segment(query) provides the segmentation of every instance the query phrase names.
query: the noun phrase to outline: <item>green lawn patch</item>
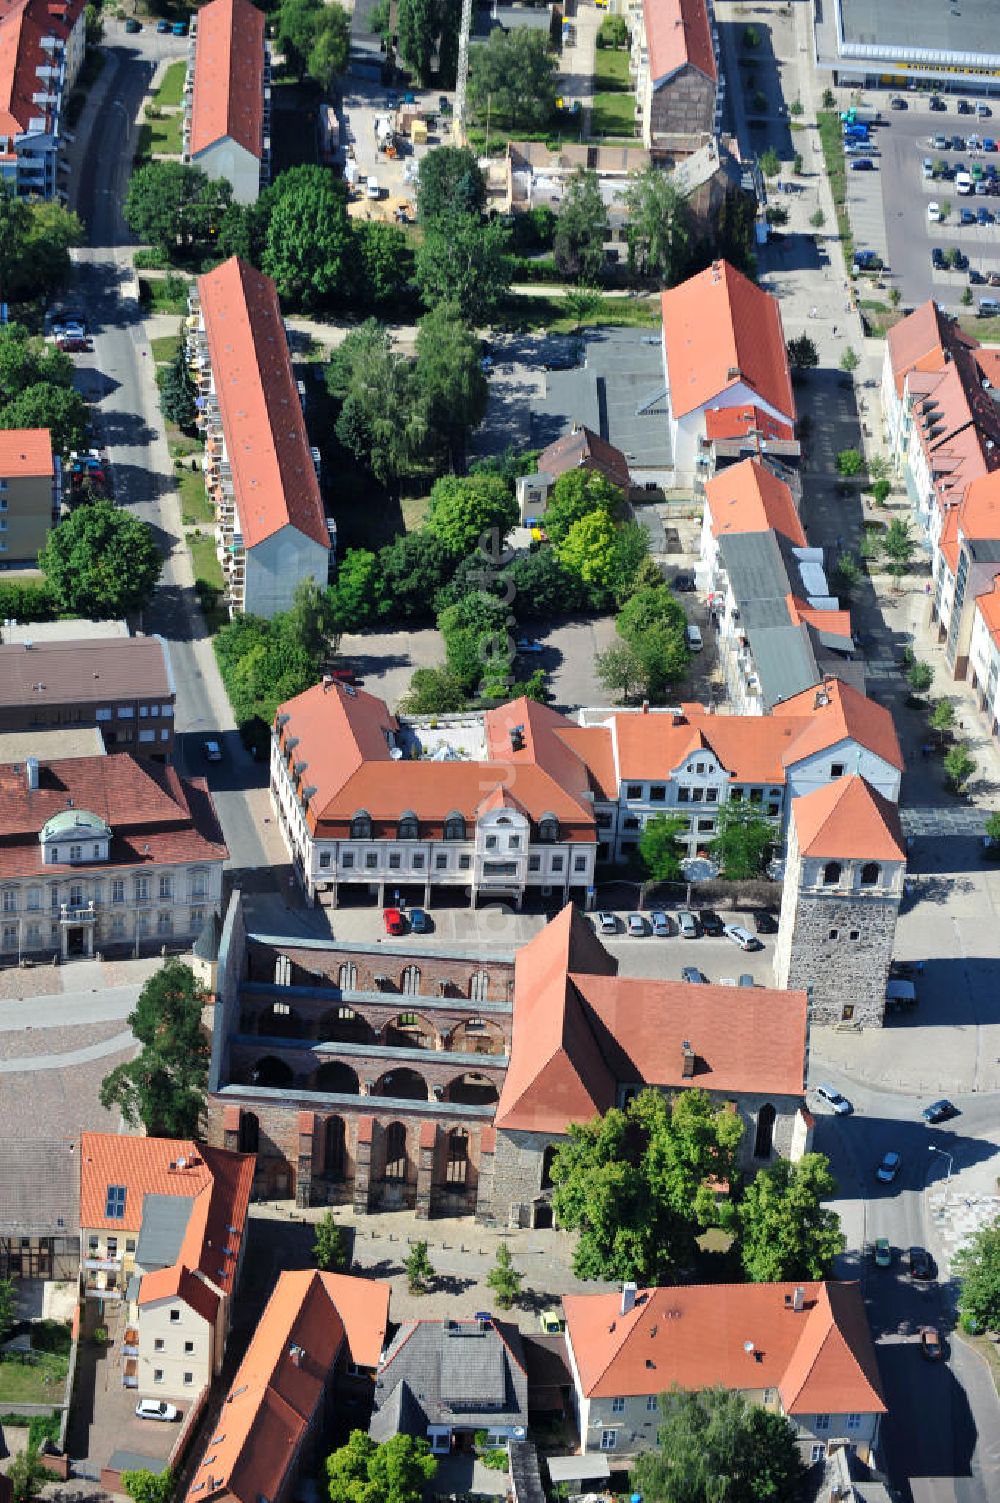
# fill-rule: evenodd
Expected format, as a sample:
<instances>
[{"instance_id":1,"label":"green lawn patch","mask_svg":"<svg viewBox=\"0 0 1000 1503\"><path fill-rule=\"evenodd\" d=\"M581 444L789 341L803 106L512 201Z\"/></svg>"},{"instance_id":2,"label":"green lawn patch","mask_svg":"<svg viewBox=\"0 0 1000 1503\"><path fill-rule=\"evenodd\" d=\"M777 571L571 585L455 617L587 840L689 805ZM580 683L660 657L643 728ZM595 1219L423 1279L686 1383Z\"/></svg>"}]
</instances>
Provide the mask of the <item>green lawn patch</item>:
<instances>
[{"instance_id":1,"label":"green lawn patch","mask_svg":"<svg viewBox=\"0 0 1000 1503\"><path fill-rule=\"evenodd\" d=\"M228 610L223 601L225 582L221 566L216 556L214 536L197 533L188 535L187 540L192 557L195 577L195 585L209 632L214 635L229 619Z\"/></svg>"},{"instance_id":2,"label":"green lawn patch","mask_svg":"<svg viewBox=\"0 0 1000 1503\"><path fill-rule=\"evenodd\" d=\"M0 1361L0 1403L23 1403L50 1404L61 1399L68 1372L68 1357L61 1353L33 1351L27 1355L31 1361L21 1361L19 1354L5 1354Z\"/></svg>"},{"instance_id":3,"label":"green lawn patch","mask_svg":"<svg viewBox=\"0 0 1000 1503\"><path fill-rule=\"evenodd\" d=\"M505 312L509 320L525 330L546 330L557 333L571 333L581 329L604 326L619 327L659 327L661 320L659 296L647 298L628 298L596 297L588 302L586 310L582 312L565 298L532 294L511 296L506 303Z\"/></svg>"},{"instance_id":4,"label":"green lawn patch","mask_svg":"<svg viewBox=\"0 0 1000 1503\"><path fill-rule=\"evenodd\" d=\"M182 105L183 91L187 65L184 59L171 63L167 68L161 83L154 96L154 103L161 107L173 107Z\"/></svg>"},{"instance_id":5,"label":"green lawn patch","mask_svg":"<svg viewBox=\"0 0 1000 1503\"><path fill-rule=\"evenodd\" d=\"M182 116L179 112L148 121L141 129L148 132L148 152L180 155L182 150Z\"/></svg>"},{"instance_id":6,"label":"green lawn patch","mask_svg":"<svg viewBox=\"0 0 1000 1503\"><path fill-rule=\"evenodd\" d=\"M150 345L154 360L157 364L170 363L173 359L179 343L179 335L164 335L155 337L150 340Z\"/></svg>"},{"instance_id":7,"label":"green lawn patch","mask_svg":"<svg viewBox=\"0 0 1000 1503\"><path fill-rule=\"evenodd\" d=\"M594 73L595 92L627 91L632 95L633 89L629 69L629 52L625 50L597 49Z\"/></svg>"},{"instance_id":8,"label":"green lawn patch","mask_svg":"<svg viewBox=\"0 0 1000 1503\"><path fill-rule=\"evenodd\" d=\"M842 127L839 115L836 111L819 111L817 121L826 168L834 201L840 237L843 243L845 258L849 264L853 258L853 238L846 206L846 165L843 147Z\"/></svg>"},{"instance_id":9,"label":"green lawn patch","mask_svg":"<svg viewBox=\"0 0 1000 1503\"><path fill-rule=\"evenodd\" d=\"M1000 318L981 318L973 313L969 312L959 315L958 321L961 327L965 332L974 336L981 342L991 344L1000 341ZM992 289L985 289L986 293L992 297Z\"/></svg>"},{"instance_id":10,"label":"green lawn patch","mask_svg":"<svg viewBox=\"0 0 1000 1503\"><path fill-rule=\"evenodd\" d=\"M629 92L600 92L595 94L590 117L590 137L633 138L633 144L640 144L635 139L635 127L636 113L634 96Z\"/></svg>"},{"instance_id":11,"label":"green lawn patch","mask_svg":"<svg viewBox=\"0 0 1000 1503\"><path fill-rule=\"evenodd\" d=\"M187 304L188 280L171 273L168 277L139 277L139 293L141 306L153 312L184 315L188 312Z\"/></svg>"},{"instance_id":12,"label":"green lawn patch","mask_svg":"<svg viewBox=\"0 0 1000 1503\"><path fill-rule=\"evenodd\" d=\"M214 526L215 518L213 508L207 497L204 481L204 475L199 462L195 460L196 468L192 471L190 459L185 461L184 468L176 470L177 485L181 497L182 517L185 524L192 524Z\"/></svg>"}]
</instances>

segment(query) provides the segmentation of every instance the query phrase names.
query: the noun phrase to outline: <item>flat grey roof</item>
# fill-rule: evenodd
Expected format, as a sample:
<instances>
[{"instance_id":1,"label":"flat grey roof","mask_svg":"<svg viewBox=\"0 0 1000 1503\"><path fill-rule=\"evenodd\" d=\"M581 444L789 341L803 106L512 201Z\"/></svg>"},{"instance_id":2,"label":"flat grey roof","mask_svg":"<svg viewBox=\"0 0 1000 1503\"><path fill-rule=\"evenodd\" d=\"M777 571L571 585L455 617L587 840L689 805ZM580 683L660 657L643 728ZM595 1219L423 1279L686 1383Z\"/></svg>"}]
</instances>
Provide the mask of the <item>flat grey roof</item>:
<instances>
[{"instance_id":1,"label":"flat grey roof","mask_svg":"<svg viewBox=\"0 0 1000 1503\"><path fill-rule=\"evenodd\" d=\"M193 1197L147 1194L144 1199L142 1221L136 1251L136 1262L146 1271L172 1266L178 1258L193 1204Z\"/></svg>"},{"instance_id":2,"label":"flat grey roof","mask_svg":"<svg viewBox=\"0 0 1000 1503\"><path fill-rule=\"evenodd\" d=\"M607 1457L604 1453L591 1455L549 1456L546 1460L551 1480L554 1484L565 1481L606 1478L610 1476L610 1469Z\"/></svg>"},{"instance_id":3,"label":"flat grey roof","mask_svg":"<svg viewBox=\"0 0 1000 1503\"><path fill-rule=\"evenodd\" d=\"M908 0L901 6L898 0L833 0L839 6L844 55L852 55L852 46L871 46L882 52L887 48L897 48L899 57L913 57L922 50L939 55L922 60L944 64L950 60L942 54L951 54L955 65L992 62L992 66L1000 66L1000 37L996 0L963 0L960 5L949 4L947 0Z\"/></svg>"},{"instance_id":4,"label":"flat grey roof","mask_svg":"<svg viewBox=\"0 0 1000 1503\"><path fill-rule=\"evenodd\" d=\"M821 676L806 626L787 624L778 627L748 628L747 635L760 682L762 695L767 708L807 689L818 682Z\"/></svg>"},{"instance_id":5,"label":"flat grey roof","mask_svg":"<svg viewBox=\"0 0 1000 1503\"><path fill-rule=\"evenodd\" d=\"M574 422L588 427L624 452L632 469L669 469L673 464L665 390L660 331L638 328L634 329L597 329L584 336L586 366L547 373L545 395L532 401L532 443L548 444L560 437Z\"/></svg>"},{"instance_id":6,"label":"flat grey roof","mask_svg":"<svg viewBox=\"0 0 1000 1503\"><path fill-rule=\"evenodd\" d=\"M120 1472L147 1470L159 1476L167 1469L168 1461L166 1457L158 1458L134 1451L121 1449L113 1452L107 1464L109 1470Z\"/></svg>"}]
</instances>

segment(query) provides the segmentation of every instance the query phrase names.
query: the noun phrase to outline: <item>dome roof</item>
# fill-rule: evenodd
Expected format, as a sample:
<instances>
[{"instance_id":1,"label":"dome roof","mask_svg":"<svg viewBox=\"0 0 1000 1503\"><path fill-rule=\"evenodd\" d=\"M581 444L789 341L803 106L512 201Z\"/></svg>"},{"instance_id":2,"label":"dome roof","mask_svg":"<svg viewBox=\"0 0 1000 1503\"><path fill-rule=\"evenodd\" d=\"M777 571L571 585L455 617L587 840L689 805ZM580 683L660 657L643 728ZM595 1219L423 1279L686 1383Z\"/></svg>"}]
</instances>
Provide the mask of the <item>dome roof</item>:
<instances>
[{"instance_id":1,"label":"dome roof","mask_svg":"<svg viewBox=\"0 0 1000 1503\"><path fill-rule=\"evenodd\" d=\"M95 836L110 837L111 832L104 820L95 814L83 809L72 808L61 811L51 816L43 826L39 836L42 841L77 836Z\"/></svg>"}]
</instances>

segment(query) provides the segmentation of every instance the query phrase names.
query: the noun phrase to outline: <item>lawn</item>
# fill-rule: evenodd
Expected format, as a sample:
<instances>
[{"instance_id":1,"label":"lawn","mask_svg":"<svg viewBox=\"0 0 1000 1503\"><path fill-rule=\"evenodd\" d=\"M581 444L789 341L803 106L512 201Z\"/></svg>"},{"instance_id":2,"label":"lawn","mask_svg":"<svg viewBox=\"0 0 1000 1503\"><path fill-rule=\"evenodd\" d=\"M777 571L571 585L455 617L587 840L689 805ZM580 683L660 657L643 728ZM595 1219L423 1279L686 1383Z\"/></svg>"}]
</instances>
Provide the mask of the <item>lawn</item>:
<instances>
[{"instance_id":1,"label":"lawn","mask_svg":"<svg viewBox=\"0 0 1000 1503\"><path fill-rule=\"evenodd\" d=\"M142 129L144 142L147 152L180 155L182 148L182 115L178 112L147 120Z\"/></svg>"},{"instance_id":2,"label":"lawn","mask_svg":"<svg viewBox=\"0 0 1000 1503\"><path fill-rule=\"evenodd\" d=\"M845 201L846 193L846 172L841 121L838 113L834 111L819 111L817 120L826 168L835 205L839 232L844 248L845 260L850 263L853 256L853 238Z\"/></svg>"},{"instance_id":3,"label":"lawn","mask_svg":"<svg viewBox=\"0 0 1000 1503\"><path fill-rule=\"evenodd\" d=\"M595 94L590 116L590 138L603 137L633 139L636 145L640 144L635 138L635 127L636 113L634 96L629 92L603 92Z\"/></svg>"},{"instance_id":4,"label":"lawn","mask_svg":"<svg viewBox=\"0 0 1000 1503\"><path fill-rule=\"evenodd\" d=\"M0 1405L7 1403L25 1403L50 1404L61 1399L68 1372L68 1358L65 1354L36 1351L31 1354L36 1360L29 1364L6 1355L0 1362Z\"/></svg>"},{"instance_id":5,"label":"lawn","mask_svg":"<svg viewBox=\"0 0 1000 1503\"><path fill-rule=\"evenodd\" d=\"M214 512L205 492L204 476L199 462L193 471L190 467L192 461L188 460L183 469L175 470L181 501L183 523L213 526L215 521Z\"/></svg>"},{"instance_id":6,"label":"lawn","mask_svg":"<svg viewBox=\"0 0 1000 1503\"><path fill-rule=\"evenodd\" d=\"M187 66L185 60L179 60L170 64L167 68L161 83L154 96L154 103L162 108L180 106L182 102L184 84Z\"/></svg>"},{"instance_id":7,"label":"lawn","mask_svg":"<svg viewBox=\"0 0 1000 1503\"><path fill-rule=\"evenodd\" d=\"M168 364L173 360L179 341L179 335L165 335L155 337L149 341L155 364Z\"/></svg>"},{"instance_id":8,"label":"lawn","mask_svg":"<svg viewBox=\"0 0 1000 1503\"><path fill-rule=\"evenodd\" d=\"M188 280L173 274L163 278L153 277L139 279L140 299L142 306L155 313L171 313L183 315L188 311L187 302Z\"/></svg>"},{"instance_id":9,"label":"lawn","mask_svg":"<svg viewBox=\"0 0 1000 1503\"><path fill-rule=\"evenodd\" d=\"M633 90L629 70L629 52L624 49L597 49L594 76L595 92L607 92L626 91L632 94Z\"/></svg>"},{"instance_id":10,"label":"lawn","mask_svg":"<svg viewBox=\"0 0 1000 1503\"><path fill-rule=\"evenodd\" d=\"M225 583L221 566L216 556L214 536L197 533L188 535L187 540L191 552L195 578L195 584L210 633L214 633L229 620L228 610L223 602Z\"/></svg>"},{"instance_id":11,"label":"lawn","mask_svg":"<svg viewBox=\"0 0 1000 1503\"><path fill-rule=\"evenodd\" d=\"M546 330L556 333L572 333L584 328L601 327L658 327L661 321L659 296L618 298L595 296L579 300L531 294L510 296L505 306L505 314L523 330Z\"/></svg>"}]
</instances>

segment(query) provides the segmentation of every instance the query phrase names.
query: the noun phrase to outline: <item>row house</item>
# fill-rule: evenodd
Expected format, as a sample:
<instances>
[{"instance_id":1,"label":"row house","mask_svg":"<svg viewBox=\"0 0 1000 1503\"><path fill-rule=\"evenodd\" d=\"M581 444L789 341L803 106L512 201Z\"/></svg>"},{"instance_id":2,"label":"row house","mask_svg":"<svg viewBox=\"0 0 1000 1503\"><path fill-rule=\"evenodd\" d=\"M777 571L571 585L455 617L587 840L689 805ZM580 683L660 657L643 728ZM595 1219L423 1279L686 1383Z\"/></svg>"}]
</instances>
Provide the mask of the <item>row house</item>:
<instances>
[{"instance_id":1,"label":"row house","mask_svg":"<svg viewBox=\"0 0 1000 1503\"><path fill-rule=\"evenodd\" d=\"M784 843L792 801L855 773L864 777L887 801L898 802L903 760L890 711L833 678L774 707L771 714L758 717L716 713L693 703L667 710L581 710L579 720L588 730L587 740L578 739L599 789L594 806L599 835L598 860L626 861L634 856L646 821L664 812L688 816L688 830L680 836L690 856L704 850L715 836L719 807L743 801L774 820L776 843Z\"/></svg>"},{"instance_id":2,"label":"row house","mask_svg":"<svg viewBox=\"0 0 1000 1503\"><path fill-rule=\"evenodd\" d=\"M120 754L45 760L29 756L24 762L0 766L0 957L7 962L53 955L64 960L112 949L151 950L198 938L209 914L221 907L223 865L229 856L205 780L182 780L172 768Z\"/></svg>"},{"instance_id":3,"label":"row house","mask_svg":"<svg viewBox=\"0 0 1000 1503\"><path fill-rule=\"evenodd\" d=\"M38 554L45 544L48 533L60 524L62 485L61 458L52 451L51 435L48 429L12 429L0 433L0 561L5 566L37 567Z\"/></svg>"},{"instance_id":4,"label":"row house","mask_svg":"<svg viewBox=\"0 0 1000 1503\"><path fill-rule=\"evenodd\" d=\"M788 439L794 438L796 411L780 310L775 296L761 289L726 261L716 261L703 271L661 294L663 369L676 485L693 485L707 478L711 461L710 414L734 407L740 412L756 409L764 421L778 425L777 432Z\"/></svg>"},{"instance_id":5,"label":"row house","mask_svg":"<svg viewBox=\"0 0 1000 1503\"><path fill-rule=\"evenodd\" d=\"M991 588L976 596L970 642L968 677L976 696L978 706L988 723L994 740L1000 740L1000 569L998 569Z\"/></svg>"},{"instance_id":6,"label":"row house","mask_svg":"<svg viewBox=\"0 0 1000 1503\"><path fill-rule=\"evenodd\" d=\"M720 47L712 0L630 0L627 11L632 39L631 63L642 142L657 161L666 166L688 155L720 132L725 93Z\"/></svg>"},{"instance_id":7,"label":"row house","mask_svg":"<svg viewBox=\"0 0 1000 1503\"><path fill-rule=\"evenodd\" d=\"M226 599L232 616L243 612L269 617L291 606L298 583L311 577L321 589L327 585L336 539L335 522L325 516L318 478L319 454L309 446L303 412L304 392L294 377L274 282L235 256L196 280L188 321L188 353L198 388L199 424L205 438L204 466L208 496L215 510L217 551L226 580Z\"/></svg>"},{"instance_id":8,"label":"row house","mask_svg":"<svg viewBox=\"0 0 1000 1503\"><path fill-rule=\"evenodd\" d=\"M245 1253L248 1212L254 1172L254 1158L185 1140L84 1132L79 1145L79 1220L82 1258L81 1279L85 1334L99 1324L110 1328L122 1384L151 1397L191 1401L220 1373Z\"/></svg>"},{"instance_id":9,"label":"row house","mask_svg":"<svg viewBox=\"0 0 1000 1503\"><path fill-rule=\"evenodd\" d=\"M191 15L188 65L183 98L183 160L205 172L210 179L230 182L235 203L254 203L270 178L271 66L263 13L247 0L212 0Z\"/></svg>"},{"instance_id":10,"label":"row house","mask_svg":"<svg viewBox=\"0 0 1000 1503\"><path fill-rule=\"evenodd\" d=\"M20 0L4 6L0 15L0 176L19 197L49 199L65 194L60 174L67 169L60 157L64 104L77 79L85 51L85 0Z\"/></svg>"},{"instance_id":11,"label":"row house","mask_svg":"<svg viewBox=\"0 0 1000 1503\"><path fill-rule=\"evenodd\" d=\"M967 488L960 502L946 510L932 560L932 589L930 617L944 646L946 662L955 679L965 679L968 675L970 650L976 612L977 597L990 591L1000 567L1000 472L992 472L976 479Z\"/></svg>"},{"instance_id":12,"label":"row house","mask_svg":"<svg viewBox=\"0 0 1000 1503\"><path fill-rule=\"evenodd\" d=\"M335 905L345 897L430 903L435 891L463 892L474 905L482 898L508 898L519 907L526 892L584 902L593 886L597 847L593 777L573 743L581 734L562 714L524 698L485 713L418 719L393 716L381 699L329 679L278 707L271 745L270 796L296 873L309 900Z\"/></svg>"},{"instance_id":13,"label":"row house","mask_svg":"<svg viewBox=\"0 0 1000 1503\"><path fill-rule=\"evenodd\" d=\"M619 1293L564 1295L567 1346L582 1453L603 1452L626 1457L658 1445L658 1397L675 1386L690 1392L719 1386L789 1421L794 1430L802 1461L811 1466L842 1450L868 1464L876 1460L881 1420L887 1409L861 1287L858 1283L821 1282L689 1285L642 1289L626 1282Z\"/></svg>"}]
</instances>

